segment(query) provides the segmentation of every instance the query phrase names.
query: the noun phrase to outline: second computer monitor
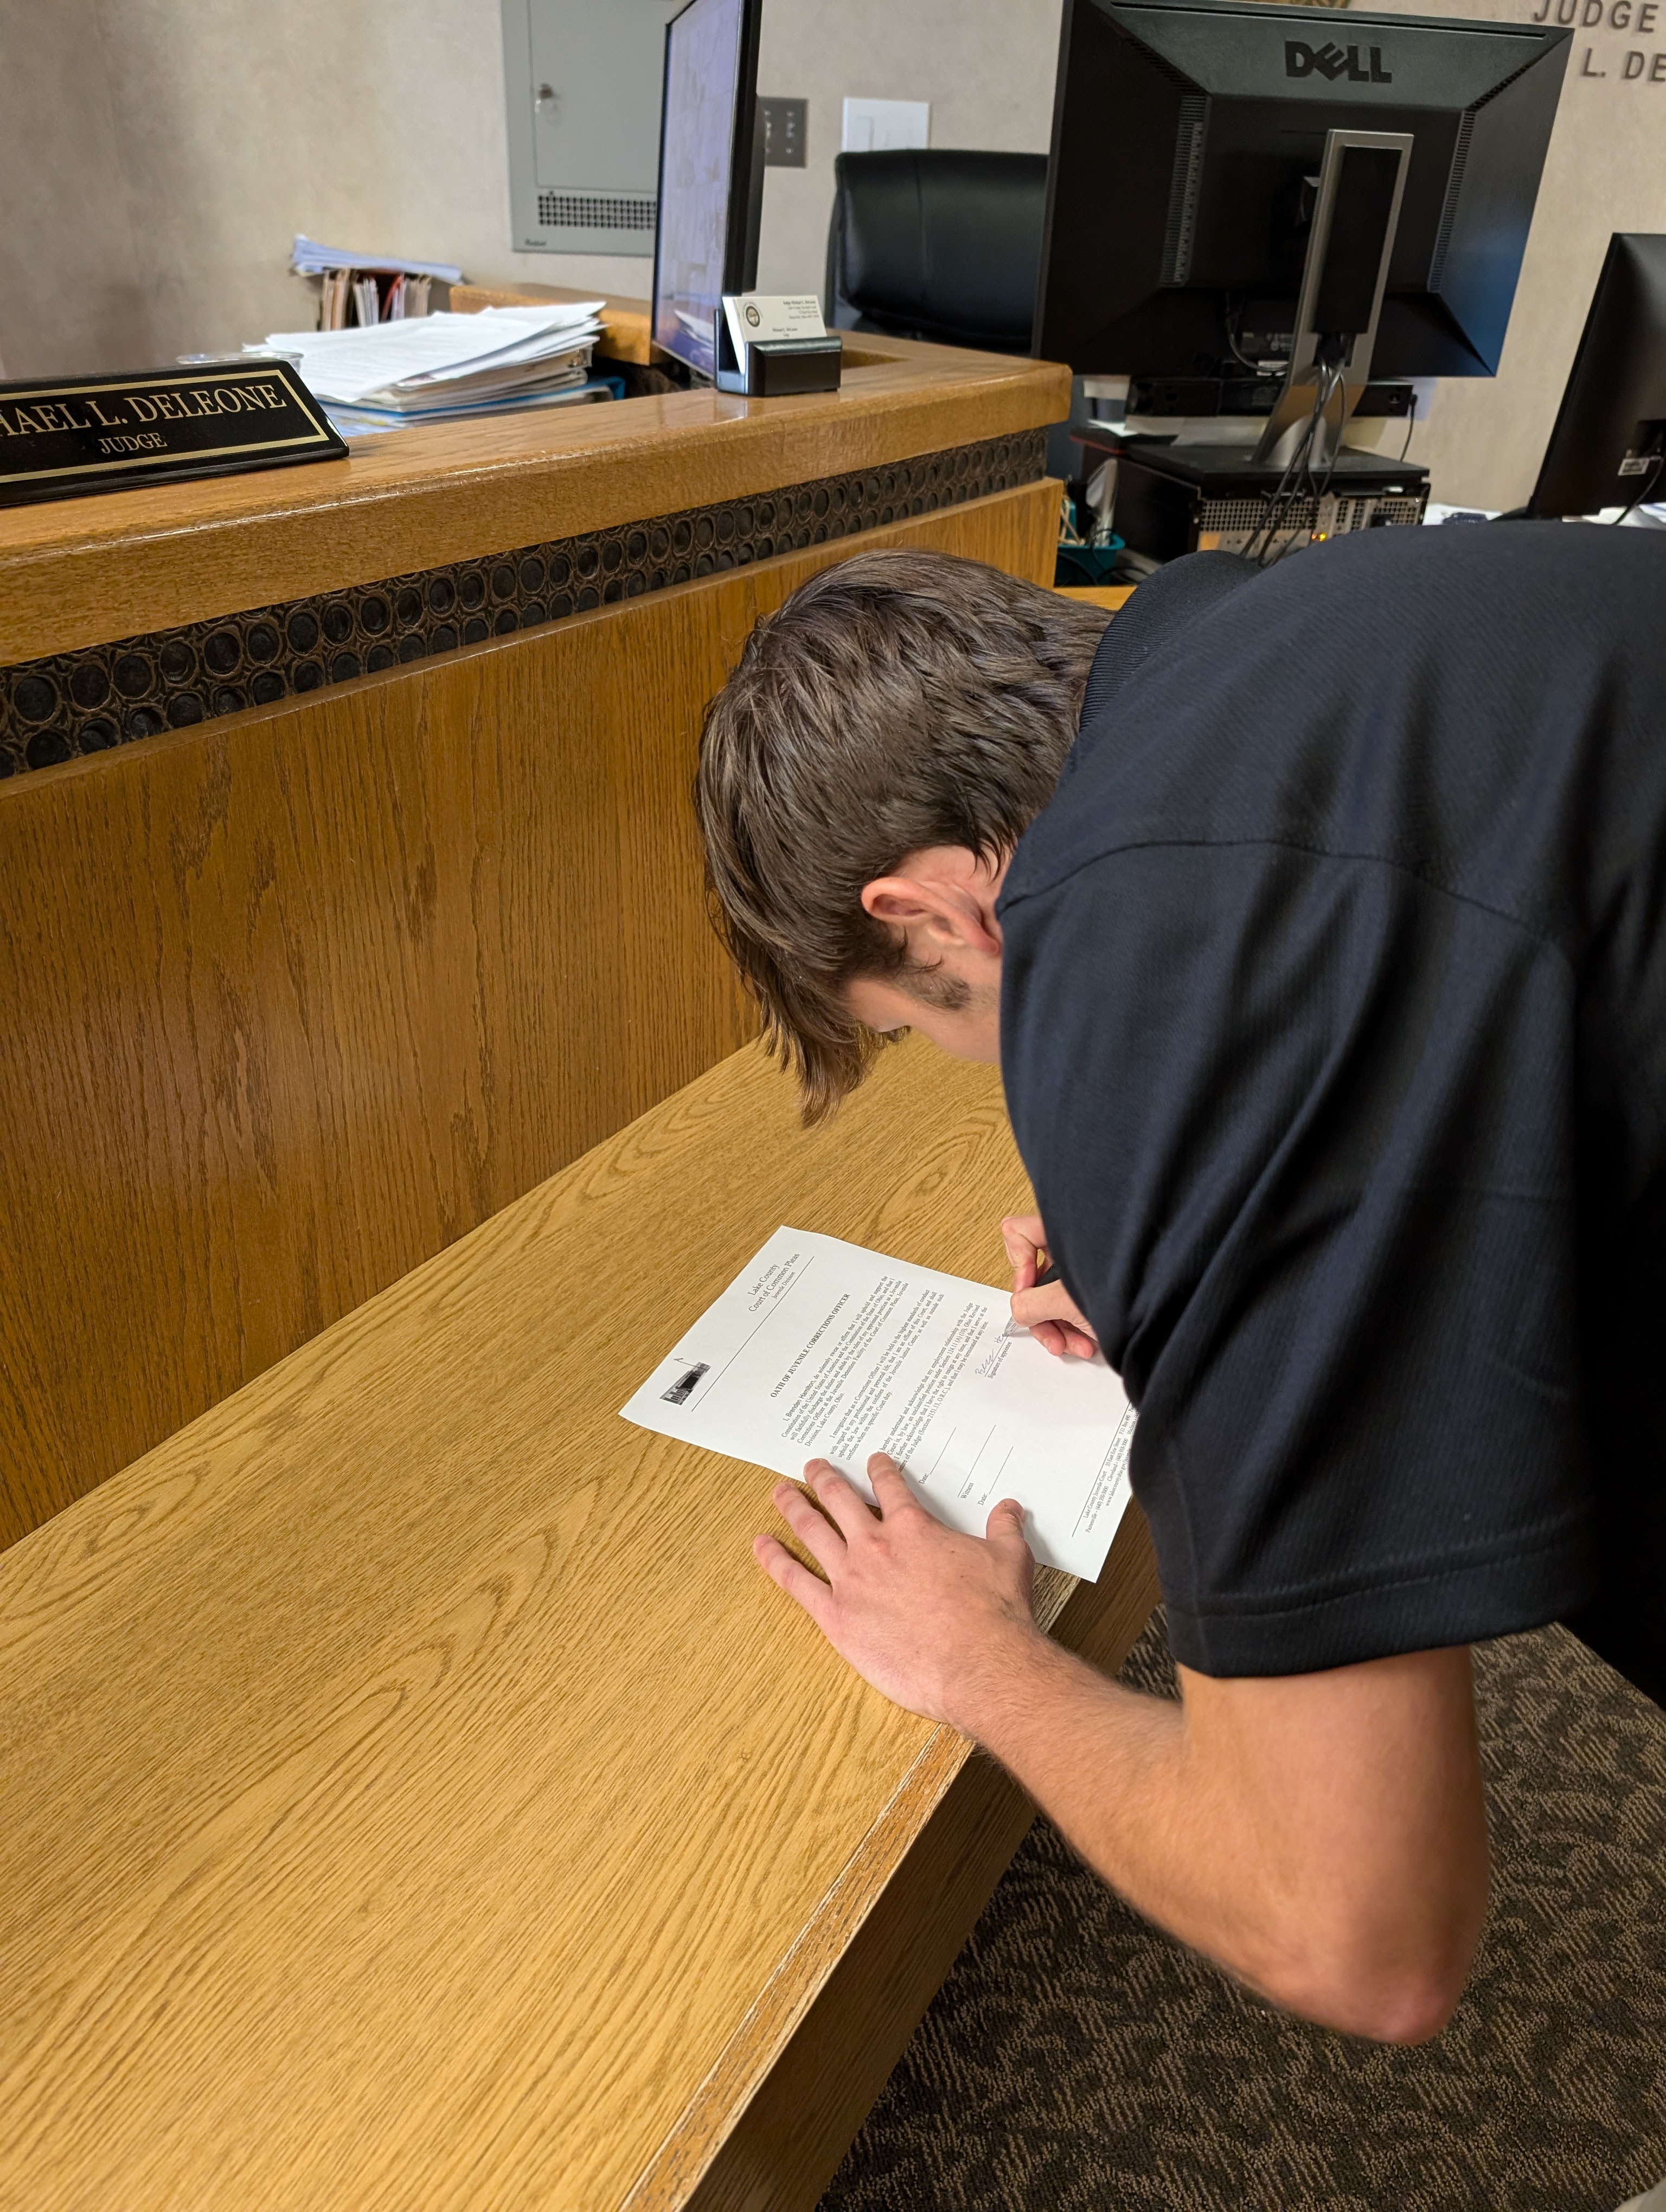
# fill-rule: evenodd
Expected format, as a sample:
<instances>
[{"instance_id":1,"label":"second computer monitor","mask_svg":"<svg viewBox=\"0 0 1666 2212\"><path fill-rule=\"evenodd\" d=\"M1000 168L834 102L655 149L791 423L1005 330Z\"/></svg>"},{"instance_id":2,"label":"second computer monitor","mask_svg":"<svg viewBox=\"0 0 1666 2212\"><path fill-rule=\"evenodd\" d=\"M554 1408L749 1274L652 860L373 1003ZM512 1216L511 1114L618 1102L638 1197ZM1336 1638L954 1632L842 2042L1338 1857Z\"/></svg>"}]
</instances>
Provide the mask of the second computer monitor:
<instances>
[{"instance_id":1,"label":"second computer monitor","mask_svg":"<svg viewBox=\"0 0 1666 2212\"><path fill-rule=\"evenodd\" d=\"M657 344L695 370L712 374L714 325L723 294L751 289L756 280L762 173L757 125L757 63L761 0L692 0L666 27L652 331Z\"/></svg>"},{"instance_id":2,"label":"second computer monitor","mask_svg":"<svg viewBox=\"0 0 1666 2212\"><path fill-rule=\"evenodd\" d=\"M1643 234L1613 234L1528 514L1549 517L1586 514L1656 500L1666 483L1666 235Z\"/></svg>"},{"instance_id":3,"label":"second computer monitor","mask_svg":"<svg viewBox=\"0 0 1666 2212\"><path fill-rule=\"evenodd\" d=\"M1317 173L1330 130L1409 134L1413 139L1371 372L1375 379L1491 374L1496 371L1567 56L1569 32L1529 25L1331 12L1229 0L1066 0L1055 112L1048 217L1034 351L1085 374L1170 379L1180 388L1163 413L1215 413L1208 387L1264 372L1292 332Z\"/></svg>"}]
</instances>

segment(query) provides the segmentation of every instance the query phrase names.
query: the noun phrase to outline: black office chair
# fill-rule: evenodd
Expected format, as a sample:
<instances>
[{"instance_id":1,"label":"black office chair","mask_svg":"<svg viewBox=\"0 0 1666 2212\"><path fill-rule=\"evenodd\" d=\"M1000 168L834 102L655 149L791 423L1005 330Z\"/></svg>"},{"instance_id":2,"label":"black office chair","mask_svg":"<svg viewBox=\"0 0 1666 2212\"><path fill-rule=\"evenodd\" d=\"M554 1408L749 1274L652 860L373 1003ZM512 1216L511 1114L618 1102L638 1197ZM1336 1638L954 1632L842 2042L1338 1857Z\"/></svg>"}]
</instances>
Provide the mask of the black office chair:
<instances>
[{"instance_id":1,"label":"black office chair","mask_svg":"<svg viewBox=\"0 0 1666 2212\"><path fill-rule=\"evenodd\" d=\"M840 155L835 161L836 191L829 235L826 297L831 327L1028 355L1041 255L1048 165L1045 155L976 151L914 149Z\"/></svg>"}]
</instances>

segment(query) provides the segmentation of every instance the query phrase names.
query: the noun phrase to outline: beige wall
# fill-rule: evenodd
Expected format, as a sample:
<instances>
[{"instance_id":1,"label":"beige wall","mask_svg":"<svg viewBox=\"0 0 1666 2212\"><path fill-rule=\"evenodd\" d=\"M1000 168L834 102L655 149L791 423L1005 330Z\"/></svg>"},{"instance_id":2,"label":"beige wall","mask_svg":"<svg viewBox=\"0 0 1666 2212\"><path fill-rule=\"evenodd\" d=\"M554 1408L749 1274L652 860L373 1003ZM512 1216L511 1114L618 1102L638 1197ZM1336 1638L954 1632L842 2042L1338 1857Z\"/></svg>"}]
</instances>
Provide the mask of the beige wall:
<instances>
[{"instance_id":1,"label":"beige wall","mask_svg":"<svg viewBox=\"0 0 1666 2212\"><path fill-rule=\"evenodd\" d=\"M118 132L101 56L97 0L54 0L45 9L32 0L0 0L0 365L8 376L146 362L149 356L147 287L138 268Z\"/></svg>"},{"instance_id":2,"label":"beige wall","mask_svg":"<svg viewBox=\"0 0 1666 2212\"><path fill-rule=\"evenodd\" d=\"M1061 0L765 0L759 91L808 99L806 169L767 172L759 289L820 288L844 95L931 101L931 143L937 147L1046 152L1050 133Z\"/></svg>"},{"instance_id":3,"label":"beige wall","mask_svg":"<svg viewBox=\"0 0 1666 2212\"><path fill-rule=\"evenodd\" d=\"M0 358L10 375L150 364L184 350L220 349L311 317L311 292L285 269L296 228L333 242L459 262L476 279L520 275L635 293L647 289L648 262L516 254L510 250L498 4L495 0L0 0ZM1412 450L1433 468L1439 497L1493 506L1517 503L1529 489L1610 230L1666 230L1666 59L1651 78L1654 53L1666 53L1666 0L1643 34L1635 28L1649 0L1548 0L1603 21L1579 33L1499 378L1443 386ZM809 100L806 170L768 172L759 281L769 289L819 285L843 94L929 99L934 144L1041 149L1048 142L1060 0L766 0L761 89ZM1531 16L1543 0L1387 0L1410 11ZM1628 52L1643 56L1640 75L1625 76Z\"/></svg>"},{"instance_id":4,"label":"beige wall","mask_svg":"<svg viewBox=\"0 0 1666 2212\"><path fill-rule=\"evenodd\" d=\"M296 229L335 244L459 263L476 280L519 276L639 294L648 289L648 261L519 253L510 250L499 9L495 0L0 0L0 356L10 375L143 365L187 349L217 349L311 318L311 292L285 268ZM819 284L843 94L931 99L935 143L1045 149L1060 0L768 0L761 87L810 100L807 170L769 172L761 276L772 288Z\"/></svg>"},{"instance_id":5,"label":"beige wall","mask_svg":"<svg viewBox=\"0 0 1666 2212\"><path fill-rule=\"evenodd\" d=\"M298 229L332 244L459 263L474 278L519 275L643 292L647 262L522 254L511 252L498 0L0 0L0 356L13 374L143 365L189 349L217 349L313 318L312 290L286 271L291 237Z\"/></svg>"}]
</instances>

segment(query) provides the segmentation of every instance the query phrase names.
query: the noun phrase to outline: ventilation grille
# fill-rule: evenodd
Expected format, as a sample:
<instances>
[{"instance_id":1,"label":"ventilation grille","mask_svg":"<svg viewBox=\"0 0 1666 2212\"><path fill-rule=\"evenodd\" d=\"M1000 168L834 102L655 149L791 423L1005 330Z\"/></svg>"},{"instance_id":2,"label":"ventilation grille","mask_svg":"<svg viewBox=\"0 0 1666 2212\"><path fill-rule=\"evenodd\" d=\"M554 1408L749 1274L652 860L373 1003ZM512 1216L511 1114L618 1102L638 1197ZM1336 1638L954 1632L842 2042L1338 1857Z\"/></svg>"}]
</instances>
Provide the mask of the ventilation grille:
<instances>
[{"instance_id":1,"label":"ventilation grille","mask_svg":"<svg viewBox=\"0 0 1666 2212\"><path fill-rule=\"evenodd\" d=\"M542 228L609 229L652 233L655 227L657 203L654 197L570 193L545 191L538 193L538 224Z\"/></svg>"},{"instance_id":2,"label":"ventilation grille","mask_svg":"<svg viewBox=\"0 0 1666 2212\"><path fill-rule=\"evenodd\" d=\"M1438 295L1440 292L1474 131L1474 112L1469 109L1462 118L1452 161L1440 224L1430 267L1429 289Z\"/></svg>"},{"instance_id":3,"label":"ventilation grille","mask_svg":"<svg viewBox=\"0 0 1666 2212\"><path fill-rule=\"evenodd\" d=\"M1200 532L1226 533L1250 532L1263 531L1272 513L1270 499L1252 498L1234 500L1204 500L1198 508L1196 519ZM1289 499L1279 510L1276 525L1280 532L1292 529L1311 531L1318 525L1318 503L1313 498Z\"/></svg>"},{"instance_id":4,"label":"ventilation grille","mask_svg":"<svg viewBox=\"0 0 1666 2212\"><path fill-rule=\"evenodd\" d=\"M1181 100L1167 222L1164 243L1161 282L1167 286L1183 286L1188 281L1195 228L1196 204L1209 112L1209 100L1204 95L1189 92Z\"/></svg>"},{"instance_id":5,"label":"ventilation grille","mask_svg":"<svg viewBox=\"0 0 1666 2212\"><path fill-rule=\"evenodd\" d=\"M1304 534L1322 531L1333 537L1376 526L1405 526L1420 523L1425 503L1422 496L1364 494L1350 496L1330 495L1320 501L1310 496L1286 499L1274 518L1270 498L1203 499L1195 512L1199 533L1209 533L1227 550L1243 550L1243 545L1228 541L1259 538L1273 518L1275 538L1293 532Z\"/></svg>"}]
</instances>

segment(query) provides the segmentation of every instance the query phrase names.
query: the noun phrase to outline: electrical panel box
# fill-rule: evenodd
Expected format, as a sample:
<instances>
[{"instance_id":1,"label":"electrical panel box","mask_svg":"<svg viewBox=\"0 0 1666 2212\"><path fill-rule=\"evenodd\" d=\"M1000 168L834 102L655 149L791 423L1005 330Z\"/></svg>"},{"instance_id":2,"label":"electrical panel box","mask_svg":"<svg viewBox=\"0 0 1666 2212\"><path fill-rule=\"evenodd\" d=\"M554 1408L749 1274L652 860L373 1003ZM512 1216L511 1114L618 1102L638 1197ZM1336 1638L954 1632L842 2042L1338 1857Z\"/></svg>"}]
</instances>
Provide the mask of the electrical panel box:
<instances>
[{"instance_id":1,"label":"electrical panel box","mask_svg":"<svg viewBox=\"0 0 1666 2212\"><path fill-rule=\"evenodd\" d=\"M519 251L653 256L666 26L684 0L502 0L513 245Z\"/></svg>"}]
</instances>

